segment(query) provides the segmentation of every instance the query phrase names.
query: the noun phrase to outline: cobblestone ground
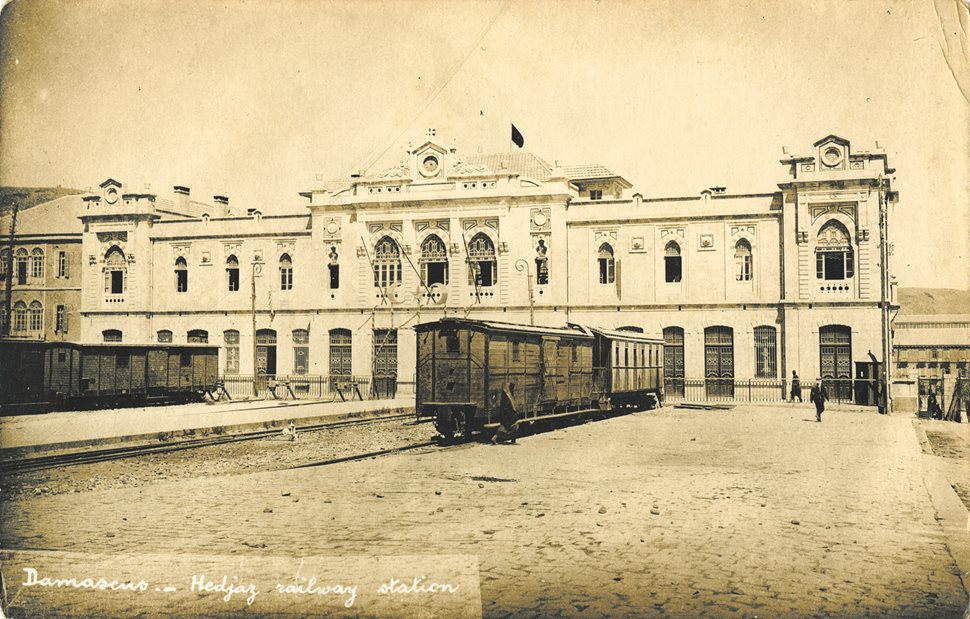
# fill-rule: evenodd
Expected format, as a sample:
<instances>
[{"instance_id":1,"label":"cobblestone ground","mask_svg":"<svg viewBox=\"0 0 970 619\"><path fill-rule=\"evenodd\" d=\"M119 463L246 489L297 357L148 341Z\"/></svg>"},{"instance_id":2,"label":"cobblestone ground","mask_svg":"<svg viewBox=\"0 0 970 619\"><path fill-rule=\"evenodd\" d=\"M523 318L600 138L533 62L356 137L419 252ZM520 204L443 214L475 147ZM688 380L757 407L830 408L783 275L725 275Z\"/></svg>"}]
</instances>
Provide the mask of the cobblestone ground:
<instances>
[{"instance_id":1,"label":"cobblestone ground","mask_svg":"<svg viewBox=\"0 0 970 619\"><path fill-rule=\"evenodd\" d=\"M592 423L525 438L513 446L470 445L329 467L191 479L52 496L23 495L6 498L0 512L4 525L0 542L4 548L137 553L273 555L476 555L480 564L482 605L485 616L710 616L962 617L968 598L923 484L918 443L911 418L832 412L818 425L809 407L739 407L730 411L661 410Z\"/></svg>"}]
</instances>

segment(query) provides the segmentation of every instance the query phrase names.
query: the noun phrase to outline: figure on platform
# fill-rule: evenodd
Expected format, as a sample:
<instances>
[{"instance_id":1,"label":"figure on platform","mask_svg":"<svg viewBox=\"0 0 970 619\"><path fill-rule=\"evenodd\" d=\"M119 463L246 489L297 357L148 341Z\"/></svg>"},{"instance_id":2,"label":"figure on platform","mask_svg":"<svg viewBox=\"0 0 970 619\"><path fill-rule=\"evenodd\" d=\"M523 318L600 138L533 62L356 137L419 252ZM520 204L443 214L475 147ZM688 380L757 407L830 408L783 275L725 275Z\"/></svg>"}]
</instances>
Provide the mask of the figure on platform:
<instances>
[{"instance_id":1,"label":"figure on platform","mask_svg":"<svg viewBox=\"0 0 970 619\"><path fill-rule=\"evenodd\" d=\"M794 402L796 397L801 404L802 401L800 380L795 370L793 370L792 373L791 389L790 394L790 402Z\"/></svg>"},{"instance_id":2,"label":"figure on platform","mask_svg":"<svg viewBox=\"0 0 970 619\"><path fill-rule=\"evenodd\" d=\"M824 410L824 404L829 398L826 390L821 378L818 378L810 393L810 400L816 405L816 421L821 423L821 417Z\"/></svg>"},{"instance_id":3,"label":"figure on platform","mask_svg":"<svg viewBox=\"0 0 970 619\"><path fill-rule=\"evenodd\" d=\"M537 284L540 285L548 284L548 260L547 253L548 249L543 239L539 239L537 249L536 247L537 256L535 259Z\"/></svg>"},{"instance_id":4,"label":"figure on platform","mask_svg":"<svg viewBox=\"0 0 970 619\"><path fill-rule=\"evenodd\" d=\"M493 444L500 442L516 443L516 437L518 430L519 414L515 407L513 398L514 392L514 385L511 383L506 383L500 396L499 411L499 417L500 425L492 439Z\"/></svg>"}]
</instances>

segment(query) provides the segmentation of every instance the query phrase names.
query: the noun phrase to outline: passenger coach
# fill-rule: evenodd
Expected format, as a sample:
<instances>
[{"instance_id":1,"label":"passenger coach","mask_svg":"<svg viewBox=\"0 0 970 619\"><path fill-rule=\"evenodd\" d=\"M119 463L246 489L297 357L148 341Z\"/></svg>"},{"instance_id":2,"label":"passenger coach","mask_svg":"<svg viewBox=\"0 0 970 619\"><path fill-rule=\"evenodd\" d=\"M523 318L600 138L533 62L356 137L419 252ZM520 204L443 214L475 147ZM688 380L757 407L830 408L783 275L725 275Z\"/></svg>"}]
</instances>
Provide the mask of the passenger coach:
<instances>
[{"instance_id":1,"label":"passenger coach","mask_svg":"<svg viewBox=\"0 0 970 619\"><path fill-rule=\"evenodd\" d=\"M447 318L415 326L417 338L416 408L418 419L434 420L436 429L445 437L465 437L492 427L497 423L502 390L508 384L517 411L524 422L588 413L614 411L630 406L647 407L662 402L662 341L636 332L593 329L571 324L564 328L527 326L493 321Z\"/></svg>"}]
</instances>

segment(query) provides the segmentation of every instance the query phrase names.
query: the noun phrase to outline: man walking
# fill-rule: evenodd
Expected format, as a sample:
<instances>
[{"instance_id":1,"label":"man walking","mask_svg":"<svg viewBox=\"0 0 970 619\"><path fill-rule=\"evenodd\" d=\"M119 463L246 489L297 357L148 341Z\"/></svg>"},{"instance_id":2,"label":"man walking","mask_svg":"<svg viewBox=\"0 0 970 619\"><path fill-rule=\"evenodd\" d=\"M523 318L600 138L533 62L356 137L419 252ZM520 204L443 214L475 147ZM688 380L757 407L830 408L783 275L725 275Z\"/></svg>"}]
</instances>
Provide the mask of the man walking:
<instances>
[{"instance_id":1,"label":"man walking","mask_svg":"<svg viewBox=\"0 0 970 619\"><path fill-rule=\"evenodd\" d=\"M812 388L810 394L810 400L816 405L816 421L821 423L821 417L824 410L824 404L828 397L827 393L820 377Z\"/></svg>"},{"instance_id":2,"label":"man walking","mask_svg":"<svg viewBox=\"0 0 970 619\"><path fill-rule=\"evenodd\" d=\"M793 403L796 397L801 404L802 401L800 381L796 371L792 370L792 378L790 396L790 402Z\"/></svg>"}]
</instances>

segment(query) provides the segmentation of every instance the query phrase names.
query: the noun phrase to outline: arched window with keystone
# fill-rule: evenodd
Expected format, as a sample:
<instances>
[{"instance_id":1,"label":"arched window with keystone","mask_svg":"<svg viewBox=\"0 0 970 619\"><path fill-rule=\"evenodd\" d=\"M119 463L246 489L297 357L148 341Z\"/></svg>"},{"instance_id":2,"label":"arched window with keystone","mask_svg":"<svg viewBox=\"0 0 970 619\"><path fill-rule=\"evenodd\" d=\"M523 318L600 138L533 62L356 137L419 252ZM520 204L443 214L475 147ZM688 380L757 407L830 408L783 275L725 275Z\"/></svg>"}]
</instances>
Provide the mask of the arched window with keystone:
<instances>
[{"instance_id":1,"label":"arched window with keystone","mask_svg":"<svg viewBox=\"0 0 970 619\"><path fill-rule=\"evenodd\" d=\"M818 233L816 240L816 267L817 279L830 281L851 279L854 274L854 253L851 245L849 233L843 224L833 219L824 224Z\"/></svg>"}]
</instances>

